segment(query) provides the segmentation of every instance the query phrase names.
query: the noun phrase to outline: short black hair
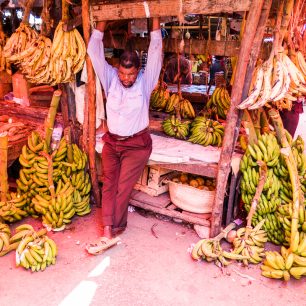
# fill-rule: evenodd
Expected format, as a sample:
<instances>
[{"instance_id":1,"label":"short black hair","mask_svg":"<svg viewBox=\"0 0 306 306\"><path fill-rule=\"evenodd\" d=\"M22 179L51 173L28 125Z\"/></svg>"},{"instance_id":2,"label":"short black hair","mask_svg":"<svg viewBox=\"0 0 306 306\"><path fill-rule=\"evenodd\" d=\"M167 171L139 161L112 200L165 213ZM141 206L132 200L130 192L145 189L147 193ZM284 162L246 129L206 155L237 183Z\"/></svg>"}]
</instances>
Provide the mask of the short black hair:
<instances>
[{"instance_id":1,"label":"short black hair","mask_svg":"<svg viewBox=\"0 0 306 306\"><path fill-rule=\"evenodd\" d=\"M125 68L130 68L134 67L138 69L140 66L140 60L138 55L136 51L131 51L125 50L120 57L120 61L119 62L120 66L124 67Z\"/></svg>"}]
</instances>

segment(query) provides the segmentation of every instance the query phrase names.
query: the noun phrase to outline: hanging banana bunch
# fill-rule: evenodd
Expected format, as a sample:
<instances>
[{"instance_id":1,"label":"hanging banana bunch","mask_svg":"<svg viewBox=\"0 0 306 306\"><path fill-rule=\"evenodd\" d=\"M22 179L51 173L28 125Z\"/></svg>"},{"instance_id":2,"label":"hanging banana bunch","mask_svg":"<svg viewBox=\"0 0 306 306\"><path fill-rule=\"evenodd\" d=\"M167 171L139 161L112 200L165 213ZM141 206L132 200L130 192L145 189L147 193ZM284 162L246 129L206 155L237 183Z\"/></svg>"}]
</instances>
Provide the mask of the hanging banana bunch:
<instances>
[{"instance_id":1,"label":"hanging banana bunch","mask_svg":"<svg viewBox=\"0 0 306 306\"><path fill-rule=\"evenodd\" d=\"M225 87L217 87L212 94L205 107L205 109L210 110L211 108L212 112L212 115L217 118L216 119L220 118L225 120L227 114L230 107L230 97L228 92Z\"/></svg>"},{"instance_id":2,"label":"hanging banana bunch","mask_svg":"<svg viewBox=\"0 0 306 306\"><path fill-rule=\"evenodd\" d=\"M256 79L248 97L237 107L240 109L245 109L254 110L269 104L270 103L274 104L279 109L291 109L293 102L297 100L299 96L306 94L306 64L302 54L298 51L297 56L297 66L284 52L275 57L270 59L257 68L256 73Z\"/></svg>"},{"instance_id":3,"label":"hanging banana bunch","mask_svg":"<svg viewBox=\"0 0 306 306\"><path fill-rule=\"evenodd\" d=\"M31 44L36 40L38 35L37 32L30 27L28 21L31 9L35 0L29 0L26 4L23 19L20 25L7 41L4 47L3 52L4 56L6 57L9 62L14 62L14 57L30 47Z\"/></svg>"}]
</instances>

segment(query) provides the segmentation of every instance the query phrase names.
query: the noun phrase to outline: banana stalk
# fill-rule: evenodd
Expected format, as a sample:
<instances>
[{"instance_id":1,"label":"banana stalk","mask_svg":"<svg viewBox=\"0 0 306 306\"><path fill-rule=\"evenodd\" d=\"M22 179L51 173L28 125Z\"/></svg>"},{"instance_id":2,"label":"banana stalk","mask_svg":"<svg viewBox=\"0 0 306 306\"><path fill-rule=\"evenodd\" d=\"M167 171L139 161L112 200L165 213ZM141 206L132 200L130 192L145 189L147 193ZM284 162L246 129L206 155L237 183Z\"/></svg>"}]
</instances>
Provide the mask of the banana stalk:
<instances>
[{"instance_id":1,"label":"banana stalk","mask_svg":"<svg viewBox=\"0 0 306 306\"><path fill-rule=\"evenodd\" d=\"M29 0L27 3L26 1L25 8L22 22L27 23L28 23L29 15L30 17L31 10L35 1L36 0Z\"/></svg>"},{"instance_id":2,"label":"banana stalk","mask_svg":"<svg viewBox=\"0 0 306 306\"><path fill-rule=\"evenodd\" d=\"M50 155L43 151L41 151L40 154L46 158L48 162L48 187L50 191L52 199L53 198L55 198L55 188L53 178L53 166L52 157Z\"/></svg>"},{"instance_id":3,"label":"banana stalk","mask_svg":"<svg viewBox=\"0 0 306 306\"><path fill-rule=\"evenodd\" d=\"M8 181L7 170L7 166L8 146L8 137L6 132L1 134L0 135L0 182L1 200L2 202L6 202L7 198L6 198L8 190L8 185L7 181Z\"/></svg>"},{"instance_id":4,"label":"banana stalk","mask_svg":"<svg viewBox=\"0 0 306 306\"><path fill-rule=\"evenodd\" d=\"M54 125L54 123L56 114L58 106L62 92L60 90L56 90L53 95L47 118L46 119L44 124L45 132L45 138L48 148L49 150L50 148L51 139Z\"/></svg>"},{"instance_id":5,"label":"banana stalk","mask_svg":"<svg viewBox=\"0 0 306 306\"><path fill-rule=\"evenodd\" d=\"M257 205L265 183L267 178L267 166L265 162L259 160L257 162L259 166L259 180L258 184L256 188L256 191L251 203L251 207L247 217L247 224L245 234L245 238L243 239L247 240L250 233L252 229L252 219L254 214L256 210Z\"/></svg>"},{"instance_id":6,"label":"banana stalk","mask_svg":"<svg viewBox=\"0 0 306 306\"><path fill-rule=\"evenodd\" d=\"M71 131L70 127L66 127L68 128L65 128L64 133L67 145L67 158L69 163L73 163L73 151L71 141Z\"/></svg>"},{"instance_id":7,"label":"banana stalk","mask_svg":"<svg viewBox=\"0 0 306 306\"><path fill-rule=\"evenodd\" d=\"M244 117L243 120L245 120L247 123L247 127L249 130L248 140L250 145L257 144L258 140L257 136L253 122L251 118L250 112L246 109L244 109L243 116Z\"/></svg>"},{"instance_id":8,"label":"banana stalk","mask_svg":"<svg viewBox=\"0 0 306 306\"><path fill-rule=\"evenodd\" d=\"M272 121L276 131L276 136L283 149L281 151L283 157L285 161L289 172L290 180L292 188L293 200L293 207L291 227L290 248L291 252L293 247L296 234L298 230L299 210L299 206L304 203L300 203L300 185L297 167L291 148L288 142L280 115L278 111L274 109L269 109L268 113Z\"/></svg>"}]
</instances>

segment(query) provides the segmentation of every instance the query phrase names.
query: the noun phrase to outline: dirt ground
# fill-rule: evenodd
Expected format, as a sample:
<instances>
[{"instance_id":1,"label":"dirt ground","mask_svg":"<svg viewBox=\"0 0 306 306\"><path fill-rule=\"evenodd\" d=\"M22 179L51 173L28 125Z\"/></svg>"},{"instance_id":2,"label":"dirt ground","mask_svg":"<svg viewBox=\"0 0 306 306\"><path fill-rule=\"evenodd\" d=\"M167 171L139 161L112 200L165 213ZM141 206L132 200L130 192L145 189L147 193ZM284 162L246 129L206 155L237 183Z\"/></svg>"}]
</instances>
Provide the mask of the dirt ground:
<instances>
[{"instance_id":1,"label":"dirt ground","mask_svg":"<svg viewBox=\"0 0 306 306\"><path fill-rule=\"evenodd\" d=\"M31 272L15 266L15 260L14 251L0 259L0 269L1 273L0 282L0 306L10 305L29 306L41 305L45 306L58 305L110 305L114 306L133 305L225 305L229 306L234 305L302 305L306 297L306 280L292 280L288 283L267 279L261 276L259 266L244 268L237 263L234 263L222 271L218 267L211 263L193 261L188 252L188 248L199 239L195 232L187 226L158 218L153 215L146 216L137 212L130 212L128 228L121 236L122 243L98 256L88 255L84 249L87 243L96 239L99 235L100 227L99 223L100 209L94 207L92 213L85 217L75 217L71 225L65 231L47 234L58 244L59 252L56 265L48 267L44 272ZM28 218L11 226L11 229L22 223L30 223L38 230L41 226L40 220ZM152 234L152 226L157 237Z\"/></svg>"}]
</instances>

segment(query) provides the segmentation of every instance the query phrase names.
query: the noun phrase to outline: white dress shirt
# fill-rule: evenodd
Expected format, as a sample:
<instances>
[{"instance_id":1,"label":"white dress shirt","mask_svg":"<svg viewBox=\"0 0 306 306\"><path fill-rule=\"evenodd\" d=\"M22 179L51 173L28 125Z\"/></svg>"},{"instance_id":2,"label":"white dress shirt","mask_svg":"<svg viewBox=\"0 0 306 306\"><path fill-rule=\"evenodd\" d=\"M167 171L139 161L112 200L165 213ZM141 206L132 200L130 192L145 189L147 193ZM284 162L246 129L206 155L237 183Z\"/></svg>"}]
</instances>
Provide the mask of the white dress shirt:
<instances>
[{"instance_id":1,"label":"white dress shirt","mask_svg":"<svg viewBox=\"0 0 306 306\"><path fill-rule=\"evenodd\" d=\"M149 103L151 93L157 83L162 64L162 43L161 30L156 30L151 32L151 37L146 67L144 71L140 71L134 84L129 88L125 88L121 83L118 76L118 70L107 63L105 59L103 40L104 33L94 29L90 39L87 51L91 59L94 69L102 84L107 100L106 104L107 122L110 133L122 136L130 136L148 127L149 123Z\"/></svg>"}]
</instances>

